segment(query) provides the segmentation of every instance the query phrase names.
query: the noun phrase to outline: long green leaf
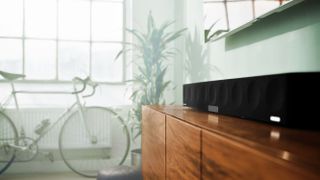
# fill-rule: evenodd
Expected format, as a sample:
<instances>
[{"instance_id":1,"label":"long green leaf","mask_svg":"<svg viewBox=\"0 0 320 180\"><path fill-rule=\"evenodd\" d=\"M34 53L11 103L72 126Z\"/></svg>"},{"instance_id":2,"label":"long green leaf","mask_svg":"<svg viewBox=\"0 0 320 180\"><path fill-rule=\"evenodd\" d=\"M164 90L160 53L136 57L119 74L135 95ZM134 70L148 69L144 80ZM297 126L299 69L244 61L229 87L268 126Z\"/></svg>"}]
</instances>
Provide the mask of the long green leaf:
<instances>
[{"instance_id":1,"label":"long green leaf","mask_svg":"<svg viewBox=\"0 0 320 180\"><path fill-rule=\"evenodd\" d=\"M114 60L116 60L123 54L129 51L132 51L132 49L123 49L119 51L116 56Z\"/></svg>"},{"instance_id":2,"label":"long green leaf","mask_svg":"<svg viewBox=\"0 0 320 180\"><path fill-rule=\"evenodd\" d=\"M140 34L137 30L131 29L127 29L125 30L131 33L137 38L138 38L138 39L142 45L143 44L145 43L145 39L142 34Z\"/></svg>"},{"instance_id":3,"label":"long green leaf","mask_svg":"<svg viewBox=\"0 0 320 180\"><path fill-rule=\"evenodd\" d=\"M187 30L187 28L184 28L180 30L175 33L169 37L165 40L164 40L163 44L166 44L172 41L173 40L174 40L180 36L181 36L183 32Z\"/></svg>"},{"instance_id":4,"label":"long green leaf","mask_svg":"<svg viewBox=\"0 0 320 180\"><path fill-rule=\"evenodd\" d=\"M166 28L167 28L175 22L176 21L172 21L170 22L166 22L164 23L160 26L159 31L160 31L164 32Z\"/></svg>"},{"instance_id":5,"label":"long green leaf","mask_svg":"<svg viewBox=\"0 0 320 180\"><path fill-rule=\"evenodd\" d=\"M160 94L163 93L166 88L170 85L171 81L166 81L168 82L165 82L162 86L160 90Z\"/></svg>"},{"instance_id":6,"label":"long green leaf","mask_svg":"<svg viewBox=\"0 0 320 180\"><path fill-rule=\"evenodd\" d=\"M148 17L148 21L147 25L148 29L148 33L150 33L155 26L154 24L154 20L152 16L152 12L150 10Z\"/></svg>"}]
</instances>

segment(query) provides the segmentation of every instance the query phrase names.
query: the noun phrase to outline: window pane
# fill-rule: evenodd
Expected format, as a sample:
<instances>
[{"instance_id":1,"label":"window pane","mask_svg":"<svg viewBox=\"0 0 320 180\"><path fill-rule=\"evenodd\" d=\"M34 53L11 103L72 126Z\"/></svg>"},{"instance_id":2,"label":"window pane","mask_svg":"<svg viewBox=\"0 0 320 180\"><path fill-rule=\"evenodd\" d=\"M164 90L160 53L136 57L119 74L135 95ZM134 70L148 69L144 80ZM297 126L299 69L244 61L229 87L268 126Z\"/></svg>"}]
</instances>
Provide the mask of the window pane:
<instances>
[{"instance_id":1,"label":"window pane","mask_svg":"<svg viewBox=\"0 0 320 180\"><path fill-rule=\"evenodd\" d=\"M26 28L26 36L31 37L48 38L52 38L56 37L56 0L26 0L26 8L25 6L26 14Z\"/></svg>"},{"instance_id":2,"label":"window pane","mask_svg":"<svg viewBox=\"0 0 320 180\"><path fill-rule=\"evenodd\" d=\"M255 1L255 13L256 17L260 17L259 16L264 14L278 7L279 5L279 1L274 1L262 0L258 0L260 1Z\"/></svg>"},{"instance_id":3,"label":"window pane","mask_svg":"<svg viewBox=\"0 0 320 180\"><path fill-rule=\"evenodd\" d=\"M122 45L121 44L101 43L94 43L93 45L92 62L92 76L93 80L97 81L101 81L116 82L122 81L123 67L123 62L121 56L119 59L115 60L115 58L118 52L122 49Z\"/></svg>"},{"instance_id":4,"label":"window pane","mask_svg":"<svg viewBox=\"0 0 320 180\"><path fill-rule=\"evenodd\" d=\"M224 3L205 3L204 6L204 24L206 29L210 28L213 23L217 22L212 31L217 30L225 30L227 29L227 25L226 16L225 7Z\"/></svg>"},{"instance_id":5,"label":"window pane","mask_svg":"<svg viewBox=\"0 0 320 180\"><path fill-rule=\"evenodd\" d=\"M15 73L22 73L22 42L21 40L9 39L0 39L0 70Z\"/></svg>"},{"instance_id":6,"label":"window pane","mask_svg":"<svg viewBox=\"0 0 320 180\"><path fill-rule=\"evenodd\" d=\"M118 41L122 41L123 31L123 4L121 3L110 2L100 1L93 1L92 18L92 24L93 32L92 37L93 35L93 40L103 40Z\"/></svg>"},{"instance_id":7,"label":"window pane","mask_svg":"<svg viewBox=\"0 0 320 180\"><path fill-rule=\"evenodd\" d=\"M90 1L88 0L61 0L63 1L59 1L59 37L63 39L89 40L90 38Z\"/></svg>"},{"instance_id":8,"label":"window pane","mask_svg":"<svg viewBox=\"0 0 320 180\"><path fill-rule=\"evenodd\" d=\"M238 2L228 2L227 4L228 12L230 27L232 29L234 29L252 20L253 18L252 5L252 1L240 1Z\"/></svg>"},{"instance_id":9,"label":"window pane","mask_svg":"<svg viewBox=\"0 0 320 180\"><path fill-rule=\"evenodd\" d=\"M89 63L90 53L89 55L90 48L89 43L85 43L65 42L61 42L59 45L59 53L58 57L59 69L59 79L64 80L71 80L76 76L83 78L89 75Z\"/></svg>"},{"instance_id":10,"label":"window pane","mask_svg":"<svg viewBox=\"0 0 320 180\"><path fill-rule=\"evenodd\" d=\"M0 36L22 36L22 10L22 0L0 0Z\"/></svg>"},{"instance_id":11,"label":"window pane","mask_svg":"<svg viewBox=\"0 0 320 180\"><path fill-rule=\"evenodd\" d=\"M36 40L26 40L25 45L25 63L26 78L29 79L53 79L55 78L56 46L56 42L54 41Z\"/></svg>"}]
</instances>

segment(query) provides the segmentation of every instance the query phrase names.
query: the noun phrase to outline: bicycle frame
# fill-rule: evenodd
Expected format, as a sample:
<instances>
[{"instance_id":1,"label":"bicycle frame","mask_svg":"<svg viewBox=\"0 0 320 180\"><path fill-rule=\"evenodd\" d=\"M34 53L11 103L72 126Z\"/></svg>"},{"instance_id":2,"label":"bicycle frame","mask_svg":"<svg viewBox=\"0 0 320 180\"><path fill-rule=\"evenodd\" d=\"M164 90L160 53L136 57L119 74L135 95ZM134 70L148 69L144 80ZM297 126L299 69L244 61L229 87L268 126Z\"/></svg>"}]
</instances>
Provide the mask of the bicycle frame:
<instances>
[{"instance_id":1,"label":"bicycle frame","mask_svg":"<svg viewBox=\"0 0 320 180\"><path fill-rule=\"evenodd\" d=\"M99 170L112 164L122 165L125 161L128 155L130 148L130 136L129 131L125 122L116 112L109 108L96 106L94 107L85 107L85 103L84 99L95 94L97 84L91 81L89 77L85 79L73 78L73 92L51 91L16 91L13 81L9 81L12 91L5 99L4 103L0 104L0 118L3 117L4 129L3 137L0 141L1 157L4 156L0 169L0 174L6 171L13 162L27 162L33 160L41 153L46 158L52 162L54 161L54 154L50 147L49 151L39 151L39 143L55 126L60 125L59 122L63 123L60 129L58 141L59 145L59 152L63 161L71 170L80 175L87 177L96 177ZM21 120L23 117L19 106L17 94L63 94L75 96L75 101L54 119L50 125L46 119L42 120L40 124L36 126L34 133L38 135L31 138L26 135L21 122L17 123L17 120ZM113 148L112 135L119 135L118 132L112 133L110 128L115 127L116 124L122 131L127 141L119 141L126 146L120 147L117 142ZM13 121L5 114L9 102L13 105L18 112L17 116ZM92 88L92 92L86 91L86 84ZM22 127L19 133L17 127L19 125ZM83 89L79 90L82 87L77 83L81 83Z\"/></svg>"},{"instance_id":2,"label":"bicycle frame","mask_svg":"<svg viewBox=\"0 0 320 180\"><path fill-rule=\"evenodd\" d=\"M87 123L84 119L84 114L83 109L84 105L82 105L81 100L94 94L94 90L93 93L89 95L85 95L81 97L80 93L85 90L86 83L82 85L85 86L79 92L76 87L76 83L73 84L74 91L73 92L53 91L24 91L26 90L18 91L16 90L13 82L11 80L10 82L11 88L11 92L9 96L5 98L4 103L0 104L0 110L1 112L5 112L5 107L6 107L12 98L14 101L15 109L19 112L20 109L18 101L17 94L60 94L73 95L76 97L76 101L63 112L59 115L59 117L55 119L54 123L52 124L48 127L35 139L34 138L35 143L38 143L45 135L49 133L51 129L55 127L58 123L64 119L73 112L78 112L80 116L81 121L84 122L89 139L90 138L91 142L95 142L94 137L91 136L88 127ZM18 146L12 145L13 148L22 150L23 152L24 147L20 147ZM14 120L14 124L16 124L15 122ZM19 129L17 129L18 131L19 133Z\"/></svg>"}]
</instances>

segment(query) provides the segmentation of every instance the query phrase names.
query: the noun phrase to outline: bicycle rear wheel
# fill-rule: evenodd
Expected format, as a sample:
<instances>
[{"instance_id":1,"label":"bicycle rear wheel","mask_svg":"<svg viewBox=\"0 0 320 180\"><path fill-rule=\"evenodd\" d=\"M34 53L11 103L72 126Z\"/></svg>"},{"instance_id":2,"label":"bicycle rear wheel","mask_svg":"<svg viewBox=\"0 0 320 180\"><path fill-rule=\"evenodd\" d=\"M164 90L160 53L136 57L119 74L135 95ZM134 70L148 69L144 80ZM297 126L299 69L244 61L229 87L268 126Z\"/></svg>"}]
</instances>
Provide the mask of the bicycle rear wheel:
<instances>
[{"instance_id":1,"label":"bicycle rear wheel","mask_svg":"<svg viewBox=\"0 0 320 180\"><path fill-rule=\"evenodd\" d=\"M12 148L8 145L11 144L17 144L18 134L16 129L13 123L8 116L1 112L0 113L0 174L2 174L11 164L14 161L15 157L15 149Z\"/></svg>"},{"instance_id":2,"label":"bicycle rear wheel","mask_svg":"<svg viewBox=\"0 0 320 180\"><path fill-rule=\"evenodd\" d=\"M122 118L110 109L101 107L89 107L84 109L84 121L86 122L81 121L80 113L78 112L73 113L65 122L61 130L59 138L59 147L62 158L68 167L75 172L83 176L90 177L96 177L99 170L118 165L123 164L128 154L130 146L130 142L129 131Z\"/></svg>"}]
</instances>

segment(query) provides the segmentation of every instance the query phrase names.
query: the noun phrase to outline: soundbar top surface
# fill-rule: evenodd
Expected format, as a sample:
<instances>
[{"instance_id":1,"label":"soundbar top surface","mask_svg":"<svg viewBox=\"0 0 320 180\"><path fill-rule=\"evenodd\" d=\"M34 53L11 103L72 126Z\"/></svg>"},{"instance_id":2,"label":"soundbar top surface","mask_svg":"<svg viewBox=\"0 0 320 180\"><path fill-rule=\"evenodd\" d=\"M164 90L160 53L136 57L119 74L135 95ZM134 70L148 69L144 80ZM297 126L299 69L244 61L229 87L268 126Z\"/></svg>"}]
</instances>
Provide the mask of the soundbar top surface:
<instances>
[{"instance_id":1,"label":"soundbar top surface","mask_svg":"<svg viewBox=\"0 0 320 180\"><path fill-rule=\"evenodd\" d=\"M238 80L252 78L257 78L261 77L261 78L265 77L276 76L305 76L316 75L320 75L320 72L315 71L312 71L308 72L288 72L282 73L270 74L256 75L252 76L236 77L232 78L220 79L208 81L204 81L194 82L186 83L183 85L198 84L212 82L216 82L230 80Z\"/></svg>"}]
</instances>

